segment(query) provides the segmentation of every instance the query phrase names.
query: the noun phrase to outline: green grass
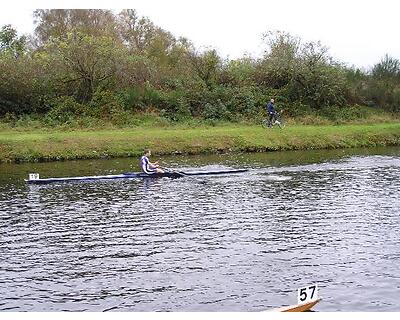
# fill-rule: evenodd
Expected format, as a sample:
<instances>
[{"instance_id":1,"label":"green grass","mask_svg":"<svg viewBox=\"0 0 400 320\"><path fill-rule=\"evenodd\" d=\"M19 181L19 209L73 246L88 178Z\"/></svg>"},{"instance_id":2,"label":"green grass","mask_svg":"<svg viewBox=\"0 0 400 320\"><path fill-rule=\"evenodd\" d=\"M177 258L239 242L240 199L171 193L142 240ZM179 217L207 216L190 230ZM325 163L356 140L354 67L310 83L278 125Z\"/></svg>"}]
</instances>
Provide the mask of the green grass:
<instances>
[{"instance_id":1,"label":"green grass","mask_svg":"<svg viewBox=\"0 0 400 320\"><path fill-rule=\"evenodd\" d=\"M29 162L118 157L138 157L145 148L151 148L156 155L169 154L193 154L227 152L260 152L282 150L328 149L341 148L366 147L393 145L400 145L400 123L381 123L379 124L341 125L324 125L318 126L290 125L282 130L278 128L264 129L259 126L241 125L205 126L193 128L168 127L162 128L154 128L148 127L132 129L77 130L65 132L56 130L43 132L36 129L29 131L20 131L4 128L0 130L0 162Z\"/></svg>"}]
</instances>

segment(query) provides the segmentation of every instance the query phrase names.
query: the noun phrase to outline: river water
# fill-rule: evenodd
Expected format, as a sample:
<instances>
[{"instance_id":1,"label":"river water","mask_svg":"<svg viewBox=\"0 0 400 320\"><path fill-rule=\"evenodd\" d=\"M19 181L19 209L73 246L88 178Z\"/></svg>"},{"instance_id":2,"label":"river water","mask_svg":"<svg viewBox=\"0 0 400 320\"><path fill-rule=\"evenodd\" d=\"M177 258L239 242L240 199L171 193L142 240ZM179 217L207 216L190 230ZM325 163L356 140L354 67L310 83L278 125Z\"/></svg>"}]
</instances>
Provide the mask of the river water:
<instances>
[{"instance_id":1,"label":"river water","mask_svg":"<svg viewBox=\"0 0 400 320\"><path fill-rule=\"evenodd\" d=\"M137 159L125 159L8 165L0 164L0 311L259 311L297 303L297 288L317 283L322 300L315 311L400 311L400 147L378 149L268 153L160 158L164 165L173 168L200 170L235 168L248 168L249 172L233 175L154 179L64 183L38 186L27 186L23 180L31 172L39 172L42 177L71 176L110 174L137 170Z\"/></svg>"}]
</instances>

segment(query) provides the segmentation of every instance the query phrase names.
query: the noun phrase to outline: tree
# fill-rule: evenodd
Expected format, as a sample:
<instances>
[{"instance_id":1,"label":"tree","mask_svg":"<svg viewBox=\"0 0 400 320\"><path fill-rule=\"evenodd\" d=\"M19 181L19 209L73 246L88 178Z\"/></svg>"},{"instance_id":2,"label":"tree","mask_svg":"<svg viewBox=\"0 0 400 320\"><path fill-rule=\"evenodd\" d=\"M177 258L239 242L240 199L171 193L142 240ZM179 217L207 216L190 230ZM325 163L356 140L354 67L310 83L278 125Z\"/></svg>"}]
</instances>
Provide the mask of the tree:
<instances>
[{"instance_id":1,"label":"tree","mask_svg":"<svg viewBox=\"0 0 400 320\"><path fill-rule=\"evenodd\" d=\"M135 10L131 9L127 9L120 12L118 16L119 33L125 44L128 48L130 52L135 52L144 53L145 49L149 47L156 33L157 28L149 19L144 17L140 18Z\"/></svg>"},{"instance_id":2,"label":"tree","mask_svg":"<svg viewBox=\"0 0 400 320\"><path fill-rule=\"evenodd\" d=\"M194 72L204 83L208 89L212 89L215 84L216 84L221 64L221 60L216 51L217 50L208 50L202 53L195 52L195 51L188 53L188 57Z\"/></svg>"},{"instance_id":3,"label":"tree","mask_svg":"<svg viewBox=\"0 0 400 320\"><path fill-rule=\"evenodd\" d=\"M258 77L258 81L262 84L274 89L278 89L291 101L304 103L316 108L320 108L331 105L341 105L345 102L346 84L346 80L344 69L331 58L328 53L328 49L319 42L309 42L303 43L300 38L291 35L285 32L277 31L265 33L264 38L269 46L262 61L259 63Z\"/></svg>"},{"instance_id":4,"label":"tree","mask_svg":"<svg viewBox=\"0 0 400 320\"><path fill-rule=\"evenodd\" d=\"M17 58L26 51L26 37L24 36L18 37L17 32L11 25L6 25L1 28L0 34L0 52L12 54L15 58Z\"/></svg>"},{"instance_id":5,"label":"tree","mask_svg":"<svg viewBox=\"0 0 400 320\"><path fill-rule=\"evenodd\" d=\"M47 79L47 75L43 71L43 63L27 54L19 56L18 59L11 55L5 54L0 56L0 116L6 113L20 114L39 113L47 109L43 101L50 87Z\"/></svg>"},{"instance_id":6,"label":"tree","mask_svg":"<svg viewBox=\"0 0 400 320\"><path fill-rule=\"evenodd\" d=\"M222 84L230 85L233 86L238 87L252 85L254 84L254 78L256 70L257 65L255 60L249 57L242 57L244 58L233 60L226 60L222 67L220 80Z\"/></svg>"},{"instance_id":7,"label":"tree","mask_svg":"<svg viewBox=\"0 0 400 320\"><path fill-rule=\"evenodd\" d=\"M400 61L391 57L386 54L384 58L371 69L371 78L368 84L368 89L366 93L367 100L371 101L373 105L379 106L391 110L396 111L400 110Z\"/></svg>"},{"instance_id":8,"label":"tree","mask_svg":"<svg viewBox=\"0 0 400 320\"><path fill-rule=\"evenodd\" d=\"M384 58L377 64L373 67L372 72L372 77L378 80L387 80L396 82L400 82L400 61L391 57L387 54L386 54Z\"/></svg>"},{"instance_id":9,"label":"tree","mask_svg":"<svg viewBox=\"0 0 400 320\"><path fill-rule=\"evenodd\" d=\"M34 11L34 21L36 25L35 31L36 45L39 47L43 46L50 38L65 38L69 32L80 32L80 33L92 36L107 36L116 39L117 37L115 17L111 10L89 9L39 9Z\"/></svg>"},{"instance_id":10,"label":"tree","mask_svg":"<svg viewBox=\"0 0 400 320\"><path fill-rule=\"evenodd\" d=\"M151 65L153 70L152 75L153 84L157 87L163 86L166 83L172 84L176 79L181 78L183 74L187 75L187 54L190 50L191 44L187 39L183 38L176 39L171 33L157 26L146 17L140 17L135 10L128 9L121 11L118 15L118 31L123 43L128 50L130 55L135 58L129 60L133 61L142 62L146 61L147 66ZM142 74L145 66L142 64L135 64L139 67L137 71ZM131 75L136 78L136 74Z\"/></svg>"},{"instance_id":11,"label":"tree","mask_svg":"<svg viewBox=\"0 0 400 320\"><path fill-rule=\"evenodd\" d=\"M67 34L65 39L54 39L50 41L46 48L50 55L52 69L57 71L53 75L68 92L74 94L78 101L83 103L90 101L94 93L99 86L106 87L110 82L114 76L118 67L118 60L121 59L123 49L112 39L108 37L96 37L76 32Z\"/></svg>"},{"instance_id":12,"label":"tree","mask_svg":"<svg viewBox=\"0 0 400 320\"><path fill-rule=\"evenodd\" d=\"M341 105L345 102L346 84L346 76L343 68L339 64L335 63L328 53L328 49L319 42L309 42L301 45L297 68L294 78L293 89L297 93L296 98L316 108L320 108L332 105Z\"/></svg>"},{"instance_id":13,"label":"tree","mask_svg":"<svg viewBox=\"0 0 400 320\"><path fill-rule=\"evenodd\" d=\"M280 31L272 31L264 34L263 39L267 45L263 58L259 64L258 73L257 77L259 82L275 89L283 88L289 84L293 78L293 75L295 71L300 48L301 42L299 38L293 36L286 32Z\"/></svg>"}]
</instances>

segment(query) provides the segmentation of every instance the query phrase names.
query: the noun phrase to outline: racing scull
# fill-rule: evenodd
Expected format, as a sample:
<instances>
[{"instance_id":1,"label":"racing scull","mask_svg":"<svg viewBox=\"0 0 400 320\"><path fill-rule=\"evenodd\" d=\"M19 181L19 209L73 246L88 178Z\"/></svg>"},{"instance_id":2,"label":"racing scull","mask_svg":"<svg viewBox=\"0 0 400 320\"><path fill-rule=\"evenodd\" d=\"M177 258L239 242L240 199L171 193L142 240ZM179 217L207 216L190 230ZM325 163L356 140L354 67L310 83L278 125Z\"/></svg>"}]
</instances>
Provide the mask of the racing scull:
<instances>
[{"instance_id":1,"label":"racing scull","mask_svg":"<svg viewBox=\"0 0 400 320\"><path fill-rule=\"evenodd\" d=\"M168 171L163 173L159 173L149 174L143 173L129 172L121 174L107 175L90 176L70 177L46 178L40 178L38 174L29 174L29 178L25 180L28 184L45 184L57 182L85 181L107 180L122 179L152 178L150 179L166 177L171 178L178 178L188 176L220 175L240 173L248 171L247 169L228 169L230 170L208 171Z\"/></svg>"}]
</instances>

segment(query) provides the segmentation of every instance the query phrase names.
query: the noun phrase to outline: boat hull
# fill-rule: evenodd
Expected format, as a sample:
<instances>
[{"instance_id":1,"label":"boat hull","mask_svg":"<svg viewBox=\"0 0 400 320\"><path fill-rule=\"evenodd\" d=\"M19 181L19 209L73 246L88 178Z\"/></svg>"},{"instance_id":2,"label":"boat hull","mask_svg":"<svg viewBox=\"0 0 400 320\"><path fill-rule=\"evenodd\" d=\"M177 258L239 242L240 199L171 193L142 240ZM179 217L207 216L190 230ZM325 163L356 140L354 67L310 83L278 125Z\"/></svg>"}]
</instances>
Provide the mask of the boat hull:
<instances>
[{"instance_id":1,"label":"boat hull","mask_svg":"<svg viewBox=\"0 0 400 320\"><path fill-rule=\"evenodd\" d=\"M321 298L306 302L308 303L306 303L288 306L283 307L271 310L273 312L300 312L311 311L311 310L317 303L321 301Z\"/></svg>"},{"instance_id":2,"label":"boat hull","mask_svg":"<svg viewBox=\"0 0 400 320\"><path fill-rule=\"evenodd\" d=\"M178 178L188 176L213 175L218 175L239 173L244 172L249 170L245 169L237 169L235 170L206 171L190 171L186 172L180 171L170 171L162 173L157 173L151 174L130 172L121 174L113 175L92 176L72 177L46 178L35 179L31 179L25 180L28 184L45 184L61 182L88 181L108 180L125 179L151 179L168 177L169 178Z\"/></svg>"}]
</instances>

